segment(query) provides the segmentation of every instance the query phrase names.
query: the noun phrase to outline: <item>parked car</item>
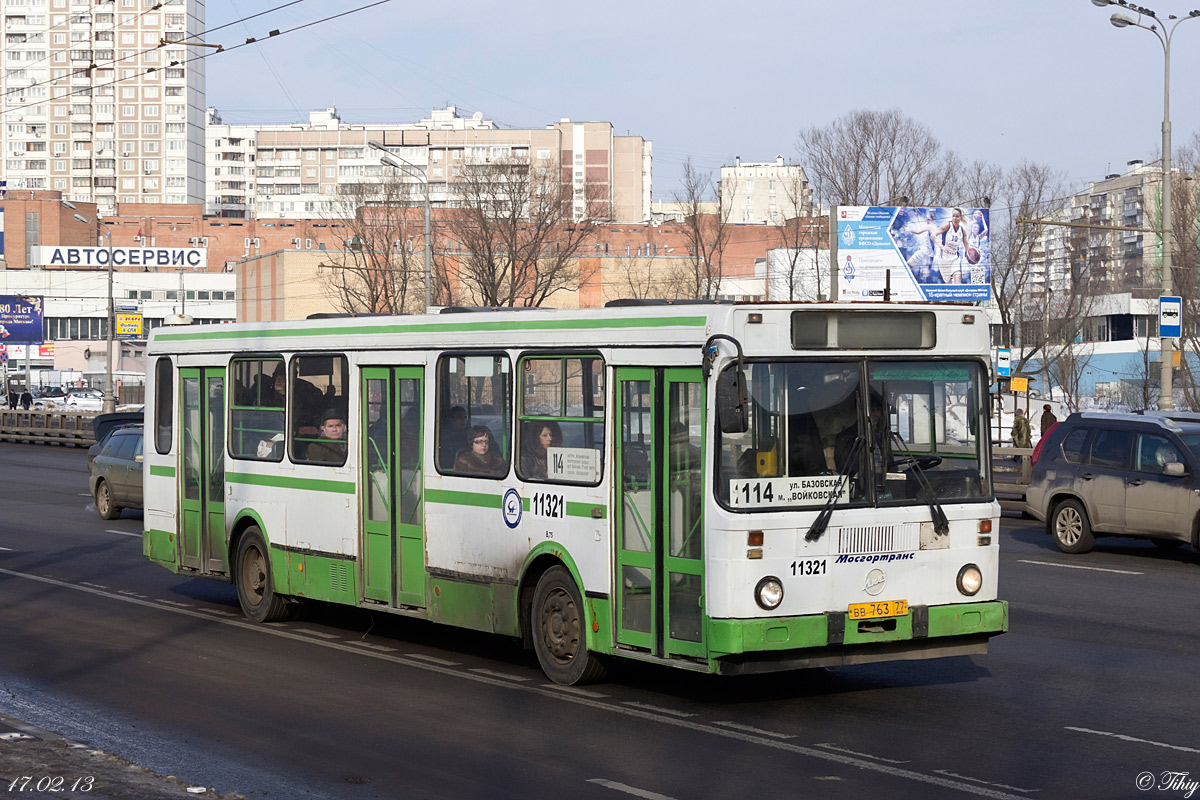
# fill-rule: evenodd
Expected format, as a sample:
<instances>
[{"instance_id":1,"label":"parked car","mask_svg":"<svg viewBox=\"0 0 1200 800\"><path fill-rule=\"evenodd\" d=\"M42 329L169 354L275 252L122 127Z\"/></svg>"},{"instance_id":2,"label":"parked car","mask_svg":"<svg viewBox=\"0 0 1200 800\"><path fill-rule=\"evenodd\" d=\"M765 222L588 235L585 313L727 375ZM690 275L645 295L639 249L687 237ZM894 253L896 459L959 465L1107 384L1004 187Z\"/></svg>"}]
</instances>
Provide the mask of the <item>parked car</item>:
<instances>
[{"instance_id":1,"label":"parked car","mask_svg":"<svg viewBox=\"0 0 1200 800\"><path fill-rule=\"evenodd\" d=\"M61 387L35 387L30 391L33 399L32 408L37 409L53 409L62 406L66 398L66 393Z\"/></svg>"},{"instance_id":2,"label":"parked car","mask_svg":"<svg viewBox=\"0 0 1200 800\"><path fill-rule=\"evenodd\" d=\"M87 411L100 411L103 406L103 394L99 389L83 388L69 390L62 404L66 408L70 410Z\"/></svg>"},{"instance_id":3,"label":"parked car","mask_svg":"<svg viewBox=\"0 0 1200 800\"><path fill-rule=\"evenodd\" d=\"M1045 444L1033 469L1026 497L1028 512L1045 523L1057 547L1065 553L1086 553L1092 549L1097 535L1118 535L1148 538L1161 547L1175 547L1187 542L1200 549L1197 537L1200 507L1200 422L1183 422L1164 416L1089 413L1074 413L1045 436Z\"/></svg>"},{"instance_id":4,"label":"parked car","mask_svg":"<svg viewBox=\"0 0 1200 800\"><path fill-rule=\"evenodd\" d=\"M119 428L111 434L97 456L91 461L89 471L89 488L99 514L105 520L117 519L125 508L142 509L143 497L142 467L143 463L143 426L134 424Z\"/></svg>"}]
</instances>

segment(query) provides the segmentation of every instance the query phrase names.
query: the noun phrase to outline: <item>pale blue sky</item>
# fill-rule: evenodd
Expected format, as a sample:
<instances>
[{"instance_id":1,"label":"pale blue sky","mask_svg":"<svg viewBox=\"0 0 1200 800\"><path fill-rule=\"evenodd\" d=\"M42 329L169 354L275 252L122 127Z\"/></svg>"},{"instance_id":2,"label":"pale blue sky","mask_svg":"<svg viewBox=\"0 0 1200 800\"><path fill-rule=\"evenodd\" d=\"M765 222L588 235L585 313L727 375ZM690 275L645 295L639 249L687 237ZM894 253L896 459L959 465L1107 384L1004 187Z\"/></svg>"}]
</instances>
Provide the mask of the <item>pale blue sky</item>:
<instances>
[{"instance_id":1,"label":"pale blue sky","mask_svg":"<svg viewBox=\"0 0 1200 800\"><path fill-rule=\"evenodd\" d=\"M794 158L798 131L828 122L850 110L898 107L967 159L983 159L1008 167L1026 158L1058 166L1078 186L1124 169L1126 160L1155 158L1161 142L1164 54L1154 34L1133 28L1115 29L1107 19L1117 7L1097 8L1088 0L993 0L989 2L706 2L487 2L419 3L393 1L207 59L207 101L232 123L302 121L310 110L334 105L349 123L414 121L449 102L465 113L478 111L505 127L541 127L562 118L611 121L617 132L644 136L654 142L654 197L668 200L686 156L706 170L742 159ZM1183 22L1172 41L1172 123L1177 145L1200 130L1200 18ZM374 0L307 0L213 33L207 39L227 47L366 5ZM278 6L287 0L209 0L207 29ZM1200 0L1157 0L1149 5L1161 16L1187 14Z\"/></svg>"}]
</instances>

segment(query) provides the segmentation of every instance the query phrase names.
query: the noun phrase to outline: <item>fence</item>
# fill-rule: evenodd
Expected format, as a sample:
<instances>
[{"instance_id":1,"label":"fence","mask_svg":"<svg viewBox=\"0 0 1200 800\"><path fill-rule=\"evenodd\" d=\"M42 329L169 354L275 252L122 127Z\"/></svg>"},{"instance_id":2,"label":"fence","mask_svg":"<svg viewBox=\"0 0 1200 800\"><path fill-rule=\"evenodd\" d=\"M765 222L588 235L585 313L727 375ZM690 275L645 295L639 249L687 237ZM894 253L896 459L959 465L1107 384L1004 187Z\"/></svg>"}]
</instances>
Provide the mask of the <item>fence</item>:
<instances>
[{"instance_id":1,"label":"fence","mask_svg":"<svg viewBox=\"0 0 1200 800\"><path fill-rule=\"evenodd\" d=\"M994 490L1003 510L1008 511L1023 512L1025 507L1025 493L1031 479L1033 449L1001 446L993 447L993 476Z\"/></svg>"},{"instance_id":2,"label":"fence","mask_svg":"<svg viewBox=\"0 0 1200 800\"><path fill-rule=\"evenodd\" d=\"M83 412L48 410L5 410L0 410L0 441L57 445L62 446L89 447L95 443L92 420L97 415L93 412Z\"/></svg>"}]
</instances>

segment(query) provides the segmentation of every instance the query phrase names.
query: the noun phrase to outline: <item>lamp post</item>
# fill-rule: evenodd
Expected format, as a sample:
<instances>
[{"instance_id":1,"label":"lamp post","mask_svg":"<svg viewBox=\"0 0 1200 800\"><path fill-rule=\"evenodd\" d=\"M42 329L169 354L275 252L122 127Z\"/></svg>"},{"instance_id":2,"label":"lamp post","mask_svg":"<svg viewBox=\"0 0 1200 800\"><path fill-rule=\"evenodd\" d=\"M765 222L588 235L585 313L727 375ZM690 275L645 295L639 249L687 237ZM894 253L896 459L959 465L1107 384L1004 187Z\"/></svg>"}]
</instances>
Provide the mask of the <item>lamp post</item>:
<instances>
[{"instance_id":1,"label":"lamp post","mask_svg":"<svg viewBox=\"0 0 1200 800\"><path fill-rule=\"evenodd\" d=\"M108 414L115 411L115 400L112 362L114 342L114 325L115 319L113 289L113 262L111 238L111 232L105 232L101 227L102 223L90 219L78 213L74 213L74 219L91 227L101 237L105 239L108 252L107 297L106 349L105 370L105 386L102 404L102 413ZM77 208L69 201L61 200L63 205L73 210Z\"/></svg>"},{"instance_id":2,"label":"lamp post","mask_svg":"<svg viewBox=\"0 0 1200 800\"><path fill-rule=\"evenodd\" d=\"M1171 296L1173 289L1172 262L1173 235L1172 222L1171 126L1170 119L1170 43L1175 30L1183 20L1200 17L1200 10L1193 10L1181 18L1168 14L1167 21L1176 20L1169 28L1150 9L1121 2L1121 6L1137 14L1136 19L1121 12L1112 13L1110 23L1117 28L1133 26L1149 31L1157 37L1164 50L1164 109L1162 127L1162 171L1163 175L1162 206L1162 259L1161 296ZM1173 368L1174 340L1161 336L1160 330L1160 393L1159 406L1161 410L1174 410L1173 387ZM1091 0L1098 8L1113 5L1117 0ZM1142 24L1143 17L1153 20L1153 24Z\"/></svg>"},{"instance_id":3,"label":"lamp post","mask_svg":"<svg viewBox=\"0 0 1200 800\"><path fill-rule=\"evenodd\" d=\"M382 153L380 162L409 174L421 181L424 191L424 282L425 308L427 313L432 303L431 292L431 284L432 268L430 191L428 175L420 172L416 166L392 153L380 142L376 140L372 140L367 143L372 148Z\"/></svg>"}]
</instances>

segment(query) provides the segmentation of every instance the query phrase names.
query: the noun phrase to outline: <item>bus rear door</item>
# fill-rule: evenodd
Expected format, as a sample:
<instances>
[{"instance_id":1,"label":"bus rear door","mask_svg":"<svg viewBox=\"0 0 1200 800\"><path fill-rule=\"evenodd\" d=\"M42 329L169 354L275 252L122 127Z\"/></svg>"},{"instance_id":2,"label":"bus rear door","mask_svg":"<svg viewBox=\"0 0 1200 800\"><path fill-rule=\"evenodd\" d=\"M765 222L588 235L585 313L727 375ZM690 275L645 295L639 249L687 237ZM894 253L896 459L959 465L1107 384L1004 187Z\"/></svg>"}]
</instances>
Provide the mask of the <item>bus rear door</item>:
<instances>
[{"instance_id":1,"label":"bus rear door","mask_svg":"<svg viewBox=\"0 0 1200 800\"><path fill-rule=\"evenodd\" d=\"M228 555L226 551L224 499L225 483L224 463L225 367L180 368L183 445L181 449L182 530L179 539L179 565L206 573L228 574Z\"/></svg>"}]
</instances>

